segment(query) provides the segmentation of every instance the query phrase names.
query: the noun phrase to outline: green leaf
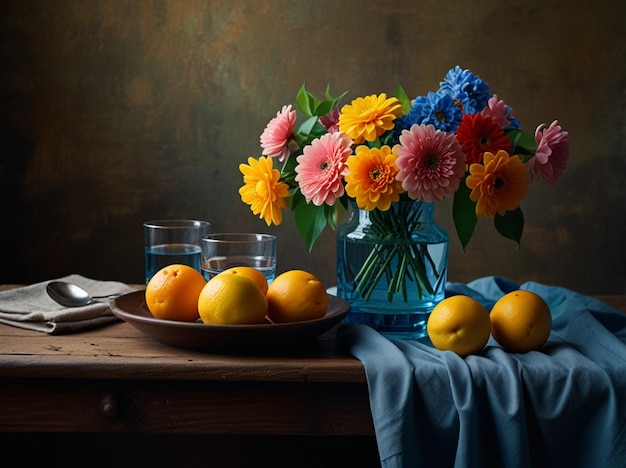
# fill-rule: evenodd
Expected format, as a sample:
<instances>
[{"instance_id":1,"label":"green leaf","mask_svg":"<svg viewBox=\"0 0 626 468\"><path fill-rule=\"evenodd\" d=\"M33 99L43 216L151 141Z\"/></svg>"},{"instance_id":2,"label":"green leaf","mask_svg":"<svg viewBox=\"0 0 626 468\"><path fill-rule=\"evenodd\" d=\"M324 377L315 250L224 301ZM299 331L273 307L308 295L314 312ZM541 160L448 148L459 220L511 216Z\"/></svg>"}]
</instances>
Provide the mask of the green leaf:
<instances>
[{"instance_id":1,"label":"green leaf","mask_svg":"<svg viewBox=\"0 0 626 468\"><path fill-rule=\"evenodd\" d=\"M318 105L314 111L314 114L320 117L322 117L326 115L331 112L334 106L334 101L323 101L318 103Z\"/></svg>"},{"instance_id":2,"label":"green leaf","mask_svg":"<svg viewBox=\"0 0 626 468\"><path fill-rule=\"evenodd\" d=\"M311 116L314 114L314 110L318 105L317 100L313 95L306 90L304 82L296 95L296 104L297 108L307 115Z\"/></svg>"},{"instance_id":3,"label":"green leaf","mask_svg":"<svg viewBox=\"0 0 626 468\"><path fill-rule=\"evenodd\" d=\"M298 203L294 210L294 218L296 227L308 250L311 251L315 242L326 226L326 222L325 205L319 206L315 206L314 204Z\"/></svg>"},{"instance_id":4,"label":"green leaf","mask_svg":"<svg viewBox=\"0 0 626 468\"><path fill-rule=\"evenodd\" d=\"M332 102L334 106L338 104L338 103L347 93L347 91L343 93L338 97L336 98L332 95L330 87L330 83L329 85L328 83L325 92L325 96L326 100Z\"/></svg>"},{"instance_id":5,"label":"green leaf","mask_svg":"<svg viewBox=\"0 0 626 468\"><path fill-rule=\"evenodd\" d=\"M475 203L470 198L471 189L468 188L465 182L465 178L463 178L458 190L455 192L453 200L453 219L458 236L464 251L471 238L478 220L475 211Z\"/></svg>"},{"instance_id":6,"label":"green leaf","mask_svg":"<svg viewBox=\"0 0 626 468\"><path fill-rule=\"evenodd\" d=\"M330 90L330 85L327 85L325 93L326 100L322 101L318 100L314 95L306 90L304 82L296 95L296 106L300 111L309 116L316 116L321 117L326 115L332 111L334 107L337 107L340 101L348 93L346 92L342 93L337 99L333 97Z\"/></svg>"},{"instance_id":7,"label":"green leaf","mask_svg":"<svg viewBox=\"0 0 626 468\"><path fill-rule=\"evenodd\" d=\"M293 137L293 142L294 140L300 149L300 150L310 142L310 136L307 134L301 133L301 128L299 128L295 135Z\"/></svg>"},{"instance_id":8,"label":"green leaf","mask_svg":"<svg viewBox=\"0 0 626 468\"><path fill-rule=\"evenodd\" d=\"M402 106L403 113L406 114L410 111L411 107L411 101L410 99L401 85L398 85L394 92L395 97L399 100Z\"/></svg>"},{"instance_id":9,"label":"green leaf","mask_svg":"<svg viewBox=\"0 0 626 468\"><path fill-rule=\"evenodd\" d=\"M336 201L334 205L331 206L324 204L325 210L326 223L331 229L335 230L338 224L342 222L345 217L346 210L342 203Z\"/></svg>"},{"instance_id":10,"label":"green leaf","mask_svg":"<svg viewBox=\"0 0 626 468\"><path fill-rule=\"evenodd\" d=\"M335 99L332 95L330 87L330 84L328 83L326 88L325 91L325 95L326 99L330 101L334 101Z\"/></svg>"},{"instance_id":11,"label":"green leaf","mask_svg":"<svg viewBox=\"0 0 626 468\"><path fill-rule=\"evenodd\" d=\"M301 204L306 204L306 200L304 196L302 194L299 189L294 189L290 198L291 200L291 204L289 208L293 211Z\"/></svg>"},{"instance_id":12,"label":"green leaf","mask_svg":"<svg viewBox=\"0 0 626 468\"><path fill-rule=\"evenodd\" d=\"M497 231L503 236L516 242L520 247L521 238L524 227L524 218L523 213L520 207L519 207L512 211L506 211L503 217L497 214L494 218L494 224Z\"/></svg>"},{"instance_id":13,"label":"green leaf","mask_svg":"<svg viewBox=\"0 0 626 468\"><path fill-rule=\"evenodd\" d=\"M375 141L377 141L379 145L378 147L382 147L382 145L387 145L393 148L393 147L398 141L396 136L393 131L387 131L380 137Z\"/></svg>"},{"instance_id":14,"label":"green leaf","mask_svg":"<svg viewBox=\"0 0 626 468\"><path fill-rule=\"evenodd\" d=\"M537 149L537 145L535 139L533 135L527 132L519 130L511 130L506 133L512 143L513 147L512 153L516 154L520 153L534 155Z\"/></svg>"},{"instance_id":15,"label":"green leaf","mask_svg":"<svg viewBox=\"0 0 626 468\"><path fill-rule=\"evenodd\" d=\"M308 118L301 124L301 125L298 130L298 133L306 135L311 134L315 125L318 121L318 117L316 116L312 116Z\"/></svg>"},{"instance_id":16,"label":"green leaf","mask_svg":"<svg viewBox=\"0 0 626 468\"><path fill-rule=\"evenodd\" d=\"M294 138L300 149L298 154L301 154L303 148L311 143L315 139L328 132L319 122L319 118L315 116L312 116L302 123L297 132Z\"/></svg>"},{"instance_id":17,"label":"green leaf","mask_svg":"<svg viewBox=\"0 0 626 468\"><path fill-rule=\"evenodd\" d=\"M381 148L383 145L380 137L377 137L376 139L370 142L367 142L367 146L370 148Z\"/></svg>"},{"instance_id":18,"label":"green leaf","mask_svg":"<svg viewBox=\"0 0 626 468\"><path fill-rule=\"evenodd\" d=\"M325 94L326 100L333 102L334 106L333 107L337 105L341 99L343 99L348 92L346 91L344 92L339 96L335 98L331 93L330 84L327 84L326 91L325 89Z\"/></svg>"},{"instance_id":19,"label":"green leaf","mask_svg":"<svg viewBox=\"0 0 626 468\"><path fill-rule=\"evenodd\" d=\"M346 91L336 98L333 99L333 107L339 106L340 103L343 99L348 93L348 91Z\"/></svg>"},{"instance_id":20,"label":"green leaf","mask_svg":"<svg viewBox=\"0 0 626 468\"><path fill-rule=\"evenodd\" d=\"M297 154L291 154L284 163L281 172L282 179L286 181L286 182L290 182L294 179L296 175L295 168L297 165Z\"/></svg>"}]
</instances>

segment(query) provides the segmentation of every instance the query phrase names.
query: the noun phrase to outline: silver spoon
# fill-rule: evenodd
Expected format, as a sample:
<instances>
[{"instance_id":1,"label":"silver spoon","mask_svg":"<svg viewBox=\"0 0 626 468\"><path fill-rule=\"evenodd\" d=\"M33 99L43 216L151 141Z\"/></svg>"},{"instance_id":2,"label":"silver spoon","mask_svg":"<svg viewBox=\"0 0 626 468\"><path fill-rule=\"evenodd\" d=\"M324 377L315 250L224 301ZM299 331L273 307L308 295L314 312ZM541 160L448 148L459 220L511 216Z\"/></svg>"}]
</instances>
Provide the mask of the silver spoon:
<instances>
[{"instance_id":1,"label":"silver spoon","mask_svg":"<svg viewBox=\"0 0 626 468\"><path fill-rule=\"evenodd\" d=\"M95 302L98 302L98 299L107 299L117 297L121 295L120 293L101 296L92 296L85 290L78 285L61 281L53 281L47 284L46 289L49 296L54 300L60 304L67 307L78 307L88 305Z\"/></svg>"}]
</instances>

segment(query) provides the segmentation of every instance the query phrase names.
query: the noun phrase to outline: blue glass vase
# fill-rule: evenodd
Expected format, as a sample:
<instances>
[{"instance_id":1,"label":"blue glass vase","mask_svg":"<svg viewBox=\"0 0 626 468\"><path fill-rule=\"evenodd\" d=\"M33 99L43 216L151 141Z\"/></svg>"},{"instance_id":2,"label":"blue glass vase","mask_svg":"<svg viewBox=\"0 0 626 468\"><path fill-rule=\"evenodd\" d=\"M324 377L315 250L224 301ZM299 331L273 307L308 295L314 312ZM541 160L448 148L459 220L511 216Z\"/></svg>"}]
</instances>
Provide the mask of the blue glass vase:
<instances>
[{"instance_id":1,"label":"blue glass vase","mask_svg":"<svg viewBox=\"0 0 626 468\"><path fill-rule=\"evenodd\" d=\"M352 204L348 220L337 229L337 296L350 302L351 310L345 322L368 325L387 337L397 339L418 339L427 336L426 325L430 312L444 297L447 274L449 239L448 233L434 222L434 204L408 199L394 203L388 211L365 211Z\"/></svg>"}]
</instances>

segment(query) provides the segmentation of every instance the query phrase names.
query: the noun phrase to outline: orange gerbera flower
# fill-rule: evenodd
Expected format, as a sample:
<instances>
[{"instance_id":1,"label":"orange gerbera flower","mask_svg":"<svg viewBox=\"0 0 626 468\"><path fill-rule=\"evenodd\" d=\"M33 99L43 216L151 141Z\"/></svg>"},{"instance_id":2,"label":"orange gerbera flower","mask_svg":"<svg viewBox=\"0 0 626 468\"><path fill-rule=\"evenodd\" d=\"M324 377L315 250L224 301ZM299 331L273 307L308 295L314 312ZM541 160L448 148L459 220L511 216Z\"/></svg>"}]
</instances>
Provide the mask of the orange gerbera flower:
<instances>
[{"instance_id":1,"label":"orange gerbera flower","mask_svg":"<svg viewBox=\"0 0 626 468\"><path fill-rule=\"evenodd\" d=\"M364 145L356 147L356 153L347 159L348 173L345 177L346 185L345 189L348 196L355 198L359 208L370 211L376 208L382 211L388 210L393 202L399 201L399 195L405 192L400 181L396 180L396 176L399 171L395 163L398 154L387 145L380 148L369 148Z\"/></svg>"},{"instance_id":2,"label":"orange gerbera flower","mask_svg":"<svg viewBox=\"0 0 626 468\"><path fill-rule=\"evenodd\" d=\"M287 183L280 181L280 172L273 168L273 159L270 157L260 157L258 161L251 157L248 157L248 164L240 164L239 168L243 175L244 186L239 189L239 193L243 202L250 205L252 212L264 220L268 226L272 223L278 226L282 221L282 217L281 208L287 208L286 198L288 195L288 187Z\"/></svg>"},{"instance_id":3,"label":"orange gerbera flower","mask_svg":"<svg viewBox=\"0 0 626 468\"><path fill-rule=\"evenodd\" d=\"M471 189L470 199L476 203L475 214L479 217L493 218L495 214L504 215L506 211L512 211L518 207L522 198L526 194L528 183L526 166L521 161L518 155L511 156L505 151L501 150L496 153L484 152L483 164L475 163L470 165L470 174L466 179L467 187Z\"/></svg>"},{"instance_id":4,"label":"orange gerbera flower","mask_svg":"<svg viewBox=\"0 0 626 468\"><path fill-rule=\"evenodd\" d=\"M373 142L386 131L393 129L394 125L393 121L403 114L402 106L399 100L395 97L387 98L386 93L378 95L372 95L355 99L349 104L342 107L339 119L339 130L353 140L355 144L359 144L365 141Z\"/></svg>"}]
</instances>

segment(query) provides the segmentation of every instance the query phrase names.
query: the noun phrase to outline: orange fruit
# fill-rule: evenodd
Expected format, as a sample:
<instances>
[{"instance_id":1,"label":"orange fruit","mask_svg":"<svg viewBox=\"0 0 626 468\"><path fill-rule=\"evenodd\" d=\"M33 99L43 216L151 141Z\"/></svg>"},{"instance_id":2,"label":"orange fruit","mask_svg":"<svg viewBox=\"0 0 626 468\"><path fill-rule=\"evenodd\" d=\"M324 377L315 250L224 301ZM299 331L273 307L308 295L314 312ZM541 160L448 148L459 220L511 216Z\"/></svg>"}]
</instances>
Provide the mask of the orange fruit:
<instances>
[{"instance_id":1,"label":"orange fruit","mask_svg":"<svg viewBox=\"0 0 626 468\"><path fill-rule=\"evenodd\" d=\"M265 295L258 285L253 280L240 274L219 274L208 281L200 293L197 304L201 320L206 324L260 324L267 313L268 305Z\"/></svg>"},{"instance_id":2,"label":"orange fruit","mask_svg":"<svg viewBox=\"0 0 626 468\"><path fill-rule=\"evenodd\" d=\"M311 273L301 270L289 270L277 276L270 284L267 292L268 308L268 318L275 323L282 323L304 321L321 318L325 315L328 304L328 297L324 286L320 280Z\"/></svg>"},{"instance_id":3,"label":"orange fruit","mask_svg":"<svg viewBox=\"0 0 626 468\"><path fill-rule=\"evenodd\" d=\"M545 300L535 293L525 290L517 290L505 295L496 302L491 311L491 331L494 338L500 345L509 351L523 353L541 348L548 339L552 324L550 309Z\"/></svg>"},{"instance_id":4,"label":"orange fruit","mask_svg":"<svg viewBox=\"0 0 626 468\"><path fill-rule=\"evenodd\" d=\"M450 350L462 357L479 352L486 344L489 338L491 325L488 310L480 303L471 297L462 295L455 295L445 299L435 306L431 313L427 322L427 332L434 346L441 351Z\"/></svg>"},{"instance_id":5,"label":"orange fruit","mask_svg":"<svg viewBox=\"0 0 626 468\"><path fill-rule=\"evenodd\" d=\"M267 279L263 273L256 269L252 267L244 266L238 266L236 267L232 267L223 271L218 274L237 274L248 278L252 280L257 284L264 294L266 294L268 289L268 283Z\"/></svg>"},{"instance_id":6,"label":"orange fruit","mask_svg":"<svg viewBox=\"0 0 626 468\"><path fill-rule=\"evenodd\" d=\"M146 286L145 295L146 305L153 316L159 319L190 322L199 319L198 306L198 298L206 282L201 273L186 265L174 264L165 267L158 271L150 280Z\"/></svg>"}]
</instances>

